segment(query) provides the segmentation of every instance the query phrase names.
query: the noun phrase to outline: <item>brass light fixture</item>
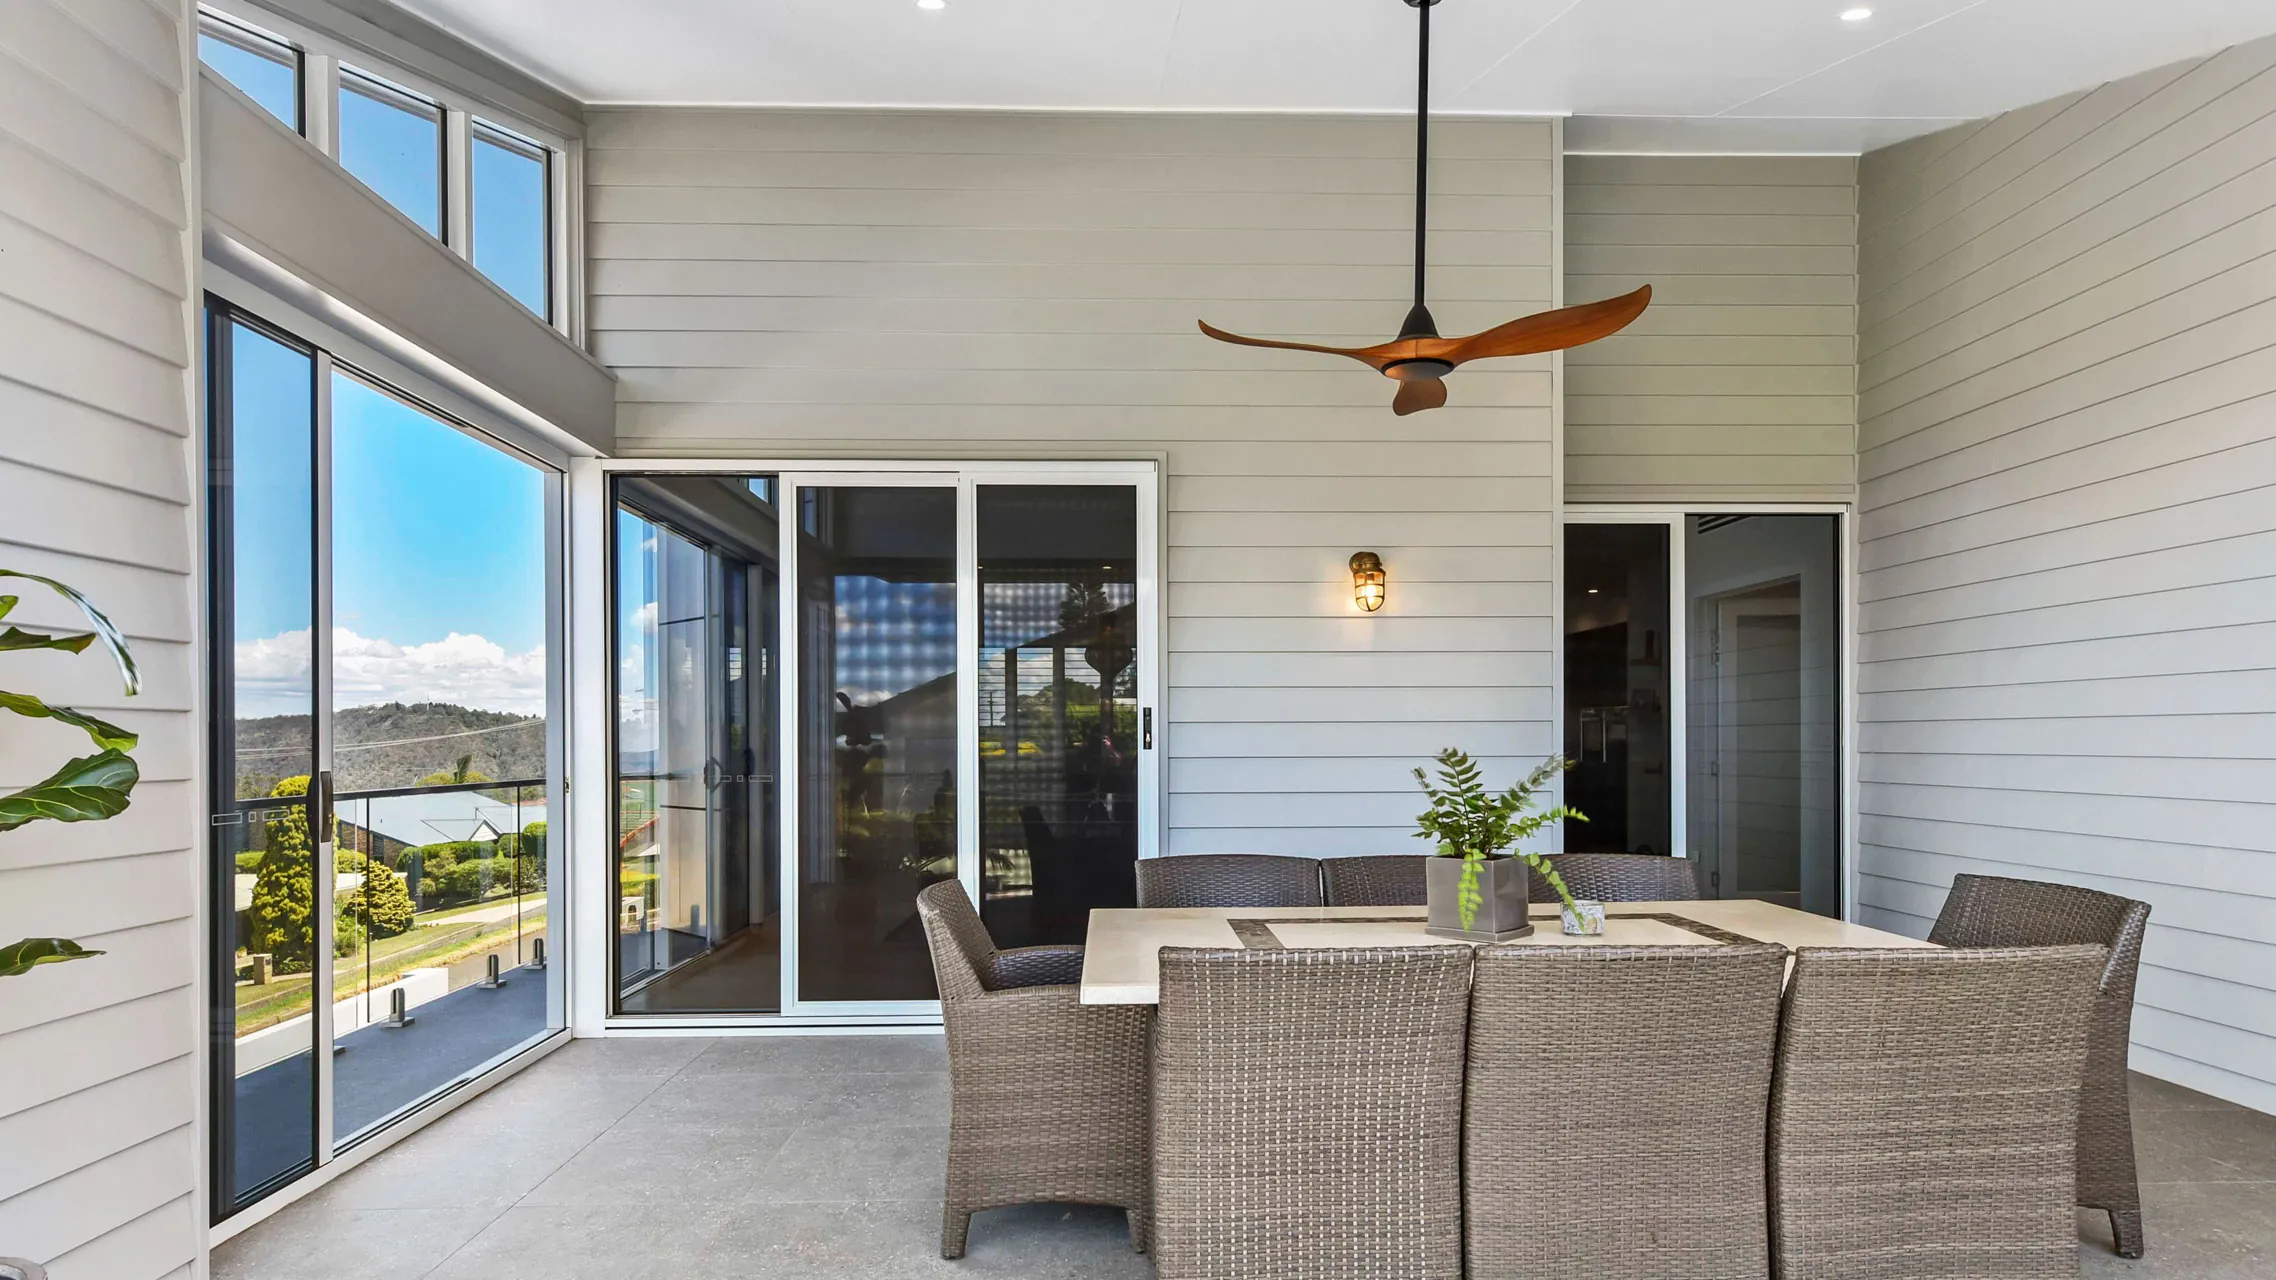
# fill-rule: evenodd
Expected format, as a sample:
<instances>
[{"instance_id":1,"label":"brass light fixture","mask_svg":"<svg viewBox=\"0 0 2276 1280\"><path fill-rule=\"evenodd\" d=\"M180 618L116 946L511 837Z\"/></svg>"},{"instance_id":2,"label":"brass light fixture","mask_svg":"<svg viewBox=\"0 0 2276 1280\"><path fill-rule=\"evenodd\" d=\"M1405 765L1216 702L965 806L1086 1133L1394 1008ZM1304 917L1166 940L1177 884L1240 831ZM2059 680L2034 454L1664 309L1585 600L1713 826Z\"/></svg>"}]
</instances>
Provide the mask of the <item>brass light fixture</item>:
<instances>
[{"instance_id":1,"label":"brass light fixture","mask_svg":"<svg viewBox=\"0 0 2276 1280\"><path fill-rule=\"evenodd\" d=\"M1355 600L1361 610L1372 613L1380 609L1385 601L1386 573L1380 557L1374 551L1359 551L1351 556L1349 564L1352 573Z\"/></svg>"}]
</instances>

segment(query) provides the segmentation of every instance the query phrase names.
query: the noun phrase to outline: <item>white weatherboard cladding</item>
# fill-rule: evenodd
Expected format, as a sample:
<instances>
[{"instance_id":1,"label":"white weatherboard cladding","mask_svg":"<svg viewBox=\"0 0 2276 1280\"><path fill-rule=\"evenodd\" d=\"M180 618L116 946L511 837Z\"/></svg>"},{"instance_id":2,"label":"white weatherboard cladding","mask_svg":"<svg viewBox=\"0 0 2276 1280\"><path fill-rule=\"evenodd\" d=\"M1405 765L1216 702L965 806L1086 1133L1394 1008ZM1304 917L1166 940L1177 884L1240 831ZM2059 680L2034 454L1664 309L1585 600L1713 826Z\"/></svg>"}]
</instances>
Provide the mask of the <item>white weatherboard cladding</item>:
<instances>
[{"instance_id":1,"label":"white weatherboard cladding","mask_svg":"<svg viewBox=\"0 0 2276 1280\"><path fill-rule=\"evenodd\" d=\"M196 1124L200 1079L198 782L195 454L191 380L195 303L188 168L189 6L176 0L12 0L0 15L0 489L0 566L57 577L83 589L125 630L146 678L141 697L123 698L116 670L99 654L7 653L2 685L81 707L139 733L142 780L125 814L101 824L35 824L0 836L0 937L70 935L107 955L0 981L0 1253L48 1261L53 1280L145 1280L189 1275L204 1246ZM31 784L88 745L74 730L11 718L0 729L0 790ZM33 584L0 584L23 599L8 621L40 629L68 629L80 620L69 604Z\"/></svg>"},{"instance_id":2,"label":"white weatherboard cladding","mask_svg":"<svg viewBox=\"0 0 2276 1280\"><path fill-rule=\"evenodd\" d=\"M2276 680L2269 657L2276 628L2276 302L2276 41L2262 41L1869 154L1861 164L1859 676L1862 922L1923 933L1955 873L1966 871L2072 881L2153 904L2133 1033L2137 1067L2266 1110L2276 1110Z\"/></svg>"},{"instance_id":3,"label":"white weatherboard cladding","mask_svg":"<svg viewBox=\"0 0 2276 1280\"><path fill-rule=\"evenodd\" d=\"M1196 318L1252 334L1347 342L1390 337L1411 299L1413 123L1390 118L638 110L593 111L587 121L594 352L619 374L619 451L630 456L1159 457L1165 461L1168 768L1165 851L1361 854L1415 851L1413 764L1455 744L1506 776L1556 749L1552 572L1557 451L1551 358L1498 361L1457 373L1448 409L1395 419L1389 381L1348 360L1218 345L1195 331ZM1554 304L1555 126L1541 120L1442 121L1433 137L1432 305L1445 332L1469 332ZM1347 560L1359 549L1380 551L1390 574L1388 606L1371 617L1353 608Z\"/></svg>"},{"instance_id":4,"label":"white weatherboard cladding","mask_svg":"<svg viewBox=\"0 0 2276 1280\"><path fill-rule=\"evenodd\" d=\"M1582 302L1652 284L1654 303L1628 330L1567 355L1565 497L1574 502L1848 501L1856 492L1856 161L1849 157L1681 156L1570 156L1566 157L1566 297Z\"/></svg>"}]
</instances>

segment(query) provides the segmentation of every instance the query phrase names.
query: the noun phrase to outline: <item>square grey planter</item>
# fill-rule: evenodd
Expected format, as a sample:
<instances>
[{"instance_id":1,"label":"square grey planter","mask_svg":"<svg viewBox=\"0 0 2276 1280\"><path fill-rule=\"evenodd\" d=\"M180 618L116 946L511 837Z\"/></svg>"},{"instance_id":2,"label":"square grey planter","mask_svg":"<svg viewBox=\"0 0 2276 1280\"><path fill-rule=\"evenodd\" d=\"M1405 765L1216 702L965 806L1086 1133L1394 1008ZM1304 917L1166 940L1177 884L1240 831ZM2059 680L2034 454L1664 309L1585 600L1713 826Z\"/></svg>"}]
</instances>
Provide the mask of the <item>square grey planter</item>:
<instances>
[{"instance_id":1,"label":"square grey planter","mask_svg":"<svg viewBox=\"0 0 2276 1280\"><path fill-rule=\"evenodd\" d=\"M1479 888L1482 899L1469 930L1462 929L1458 895L1463 866L1462 859L1433 856L1426 859L1427 934L1476 942L1501 942L1529 936L1534 930L1527 918L1527 866L1520 858L1508 857L1487 860L1479 866Z\"/></svg>"}]
</instances>

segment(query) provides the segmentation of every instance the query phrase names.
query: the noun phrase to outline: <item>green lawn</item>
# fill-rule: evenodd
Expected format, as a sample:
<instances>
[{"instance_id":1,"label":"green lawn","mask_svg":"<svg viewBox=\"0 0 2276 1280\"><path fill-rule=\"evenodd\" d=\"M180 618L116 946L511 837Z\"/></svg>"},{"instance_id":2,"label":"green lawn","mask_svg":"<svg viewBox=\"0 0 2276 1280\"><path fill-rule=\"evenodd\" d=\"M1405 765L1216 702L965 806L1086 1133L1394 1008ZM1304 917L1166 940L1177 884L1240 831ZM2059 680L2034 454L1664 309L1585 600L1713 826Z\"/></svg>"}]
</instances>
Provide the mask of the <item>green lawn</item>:
<instances>
[{"instance_id":1,"label":"green lawn","mask_svg":"<svg viewBox=\"0 0 2276 1280\"><path fill-rule=\"evenodd\" d=\"M384 986L412 968L443 967L488 950L513 937L518 924L513 918L481 923L451 923L474 911L512 901L508 897L415 916L413 928L403 935L376 940L365 950L338 960L333 999L347 999L368 987ZM262 987L240 982L236 989L236 1032L240 1037L310 1011L310 975L298 974L277 978ZM531 899L518 926L526 933L543 931L546 916L544 899Z\"/></svg>"}]
</instances>

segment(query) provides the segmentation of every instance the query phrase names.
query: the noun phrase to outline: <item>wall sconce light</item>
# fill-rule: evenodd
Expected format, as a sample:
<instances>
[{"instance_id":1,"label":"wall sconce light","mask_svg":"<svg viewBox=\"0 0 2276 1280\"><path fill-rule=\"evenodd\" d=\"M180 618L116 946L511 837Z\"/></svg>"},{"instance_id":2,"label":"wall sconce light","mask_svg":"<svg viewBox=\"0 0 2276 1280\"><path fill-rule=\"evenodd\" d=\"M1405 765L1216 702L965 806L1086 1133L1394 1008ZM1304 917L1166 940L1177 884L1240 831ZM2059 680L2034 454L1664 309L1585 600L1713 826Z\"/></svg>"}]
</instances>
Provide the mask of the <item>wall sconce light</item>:
<instances>
[{"instance_id":1,"label":"wall sconce light","mask_svg":"<svg viewBox=\"0 0 2276 1280\"><path fill-rule=\"evenodd\" d=\"M1380 609L1385 600L1386 573L1380 557L1373 551L1360 551L1351 556L1349 563L1352 574L1355 600L1361 610L1372 613Z\"/></svg>"}]
</instances>

